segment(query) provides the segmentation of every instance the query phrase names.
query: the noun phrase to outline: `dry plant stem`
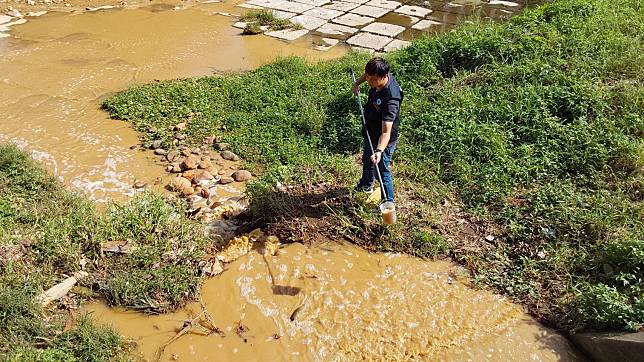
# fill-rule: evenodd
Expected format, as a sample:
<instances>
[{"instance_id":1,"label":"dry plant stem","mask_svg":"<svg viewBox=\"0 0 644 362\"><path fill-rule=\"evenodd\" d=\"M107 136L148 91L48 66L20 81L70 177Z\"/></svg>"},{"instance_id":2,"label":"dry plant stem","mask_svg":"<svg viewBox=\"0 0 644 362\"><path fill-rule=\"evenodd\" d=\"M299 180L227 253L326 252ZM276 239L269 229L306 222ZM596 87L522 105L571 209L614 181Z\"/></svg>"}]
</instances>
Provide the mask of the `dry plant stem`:
<instances>
[{"instance_id":1,"label":"dry plant stem","mask_svg":"<svg viewBox=\"0 0 644 362\"><path fill-rule=\"evenodd\" d=\"M200 313L183 327L178 333L169 340L162 345L158 349L155 357L155 361L159 361L161 358L165 349L168 346L185 334L194 326L195 322L199 321L204 313L203 311Z\"/></svg>"}]
</instances>

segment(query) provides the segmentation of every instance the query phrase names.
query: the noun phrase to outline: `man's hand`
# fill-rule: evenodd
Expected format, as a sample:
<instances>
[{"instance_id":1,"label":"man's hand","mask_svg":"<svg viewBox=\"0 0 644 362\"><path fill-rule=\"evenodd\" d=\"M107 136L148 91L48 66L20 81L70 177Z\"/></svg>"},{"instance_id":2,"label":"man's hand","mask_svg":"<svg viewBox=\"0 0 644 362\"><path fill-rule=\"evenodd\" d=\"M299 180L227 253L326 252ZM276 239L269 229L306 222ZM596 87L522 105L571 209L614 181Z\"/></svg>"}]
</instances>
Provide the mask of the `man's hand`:
<instances>
[{"instance_id":1,"label":"man's hand","mask_svg":"<svg viewBox=\"0 0 644 362\"><path fill-rule=\"evenodd\" d=\"M354 82L354 85L352 87L352 91L354 95L358 95L358 94L360 90L360 84L355 84Z\"/></svg>"},{"instance_id":2,"label":"man's hand","mask_svg":"<svg viewBox=\"0 0 644 362\"><path fill-rule=\"evenodd\" d=\"M379 163L382 157L382 151L376 150L371 156L371 161L376 165Z\"/></svg>"}]
</instances>

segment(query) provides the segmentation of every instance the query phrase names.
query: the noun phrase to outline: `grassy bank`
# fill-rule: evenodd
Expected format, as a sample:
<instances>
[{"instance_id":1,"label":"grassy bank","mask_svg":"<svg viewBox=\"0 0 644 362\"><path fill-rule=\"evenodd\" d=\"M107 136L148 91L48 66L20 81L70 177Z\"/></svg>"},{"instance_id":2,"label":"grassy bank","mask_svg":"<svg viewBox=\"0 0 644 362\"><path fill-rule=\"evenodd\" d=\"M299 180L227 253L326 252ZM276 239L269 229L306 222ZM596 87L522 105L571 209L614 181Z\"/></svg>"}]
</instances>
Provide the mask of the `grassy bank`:
<instances>
[{"instance_id":1,"label":"grassy bank","mask_svg":"<svg viewBox=\"0 0 644 362\"><path fill-rule=\"evenodd\" d=\"M62 185L31 160L29 156L13 146L0 146L0 360L49 361L99 361L123 357L123 342L118 334L107 328L94 326L88 316L76 316L70 325L67 307L77 305L80 300L100 296L110 303L155 313L174 309L195 295L200 279L198 264L208 243L200 226L183 217L183 208L154 195L141 195L126 205L112 205L100 210L84 198L63 189ZM90 273L67 297L43 309L35 298L41 293L80 269ZM119 254L102 251L102 246L111 241L128 241L135 250L130 254Z\"/></svg>"},{"instance_id":2,"label":"grassy bank","mask_svg":"<svg viewBox=\"0 0 644 362\"><path fill-rule=\"evenodd\" d=\"M312 233L344 237L373 249L402 251L421 256L450 255L468 267L476 281L502 292L527 305L533 314L559 329L636 329L644 323L644 253L642 200L644 79L644 6L637 0L571 0L552 3L527 12L503 24L472 23L436 38L424 38L388 57L407 95L403 107L402 134L394 161L400 224L387 230L379 225L378 217L347 191L356 182L359 166L353 161L360 144L360 124L350 92L349 68L361 69L368 56L354 53L338 60L311 65L298 58L283 59L248 73L159 83L130 89L106 101L104 107L116 118L129 120L151 140L160 139L172 148L172 126L188 119L187 140L196 143L213 133L229 143L261 177L250 187L252 219L299 240Z\"/></svg>"}]
</instances>

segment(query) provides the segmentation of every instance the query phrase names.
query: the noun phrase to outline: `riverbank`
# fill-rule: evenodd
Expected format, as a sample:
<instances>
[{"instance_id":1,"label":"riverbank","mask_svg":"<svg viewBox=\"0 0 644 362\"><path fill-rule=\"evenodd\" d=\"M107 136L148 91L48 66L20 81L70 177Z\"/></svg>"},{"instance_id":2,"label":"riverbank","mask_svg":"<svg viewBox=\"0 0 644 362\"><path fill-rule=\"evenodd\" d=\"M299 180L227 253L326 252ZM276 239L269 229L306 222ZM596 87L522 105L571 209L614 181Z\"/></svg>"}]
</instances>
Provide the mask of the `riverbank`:
<instances>
[{"instance_id":1,"label":"riverbank","mask_svg":"<svg viewBox=\"0 0 644 362\"><path fill-rule=\"evenodd\" d=\"M639 328L644 320L642 297L642 205L642 46L638 39L643 23L641 6L635 1L560 1L533 9L503 24L469 24L436 38L423 38L388 57L406 92L403 134L394 163L397 184L399 225L383 229L376 215L350 192L360 167L353 162L360 143L358 120L349 91L349 68L360 69L369 56L354 53L339 60L310 65L298 58L286 58L248 73L159 83L134 88L104 102L113 117L130 121L150 141L159 140L168 147L175 136L171 128L187 119L186 142L198 144L213 133L245 159L247 169L261 177L247 188L252 201L247 219L288 241L315 241L317 233L332 238L343 237L372 250L395 250L425 257L450 256L465 265L479 284L491 287L526 305L534 316L561 330Z\"/></svg>"}]
</instances>

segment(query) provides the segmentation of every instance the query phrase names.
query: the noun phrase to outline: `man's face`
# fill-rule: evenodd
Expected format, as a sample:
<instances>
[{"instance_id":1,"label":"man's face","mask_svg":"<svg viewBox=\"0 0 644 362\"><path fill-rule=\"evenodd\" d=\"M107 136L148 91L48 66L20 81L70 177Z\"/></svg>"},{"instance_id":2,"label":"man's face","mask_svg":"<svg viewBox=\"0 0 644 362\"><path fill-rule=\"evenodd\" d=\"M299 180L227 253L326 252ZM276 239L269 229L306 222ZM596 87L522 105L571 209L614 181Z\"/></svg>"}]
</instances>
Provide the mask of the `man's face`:
<instances>
[{"instance_id":1,"label":"man's face","mask_svg":"<svg viewBox=\"0 0 644 362\"><path fill-rule=\"evenodd\" d=\"M386 75L385 77L381 77L377 75L372 75L366 74L366 80L370 88L381 88L385 86L386 84Z\"/></svg>"}]
</instances>

